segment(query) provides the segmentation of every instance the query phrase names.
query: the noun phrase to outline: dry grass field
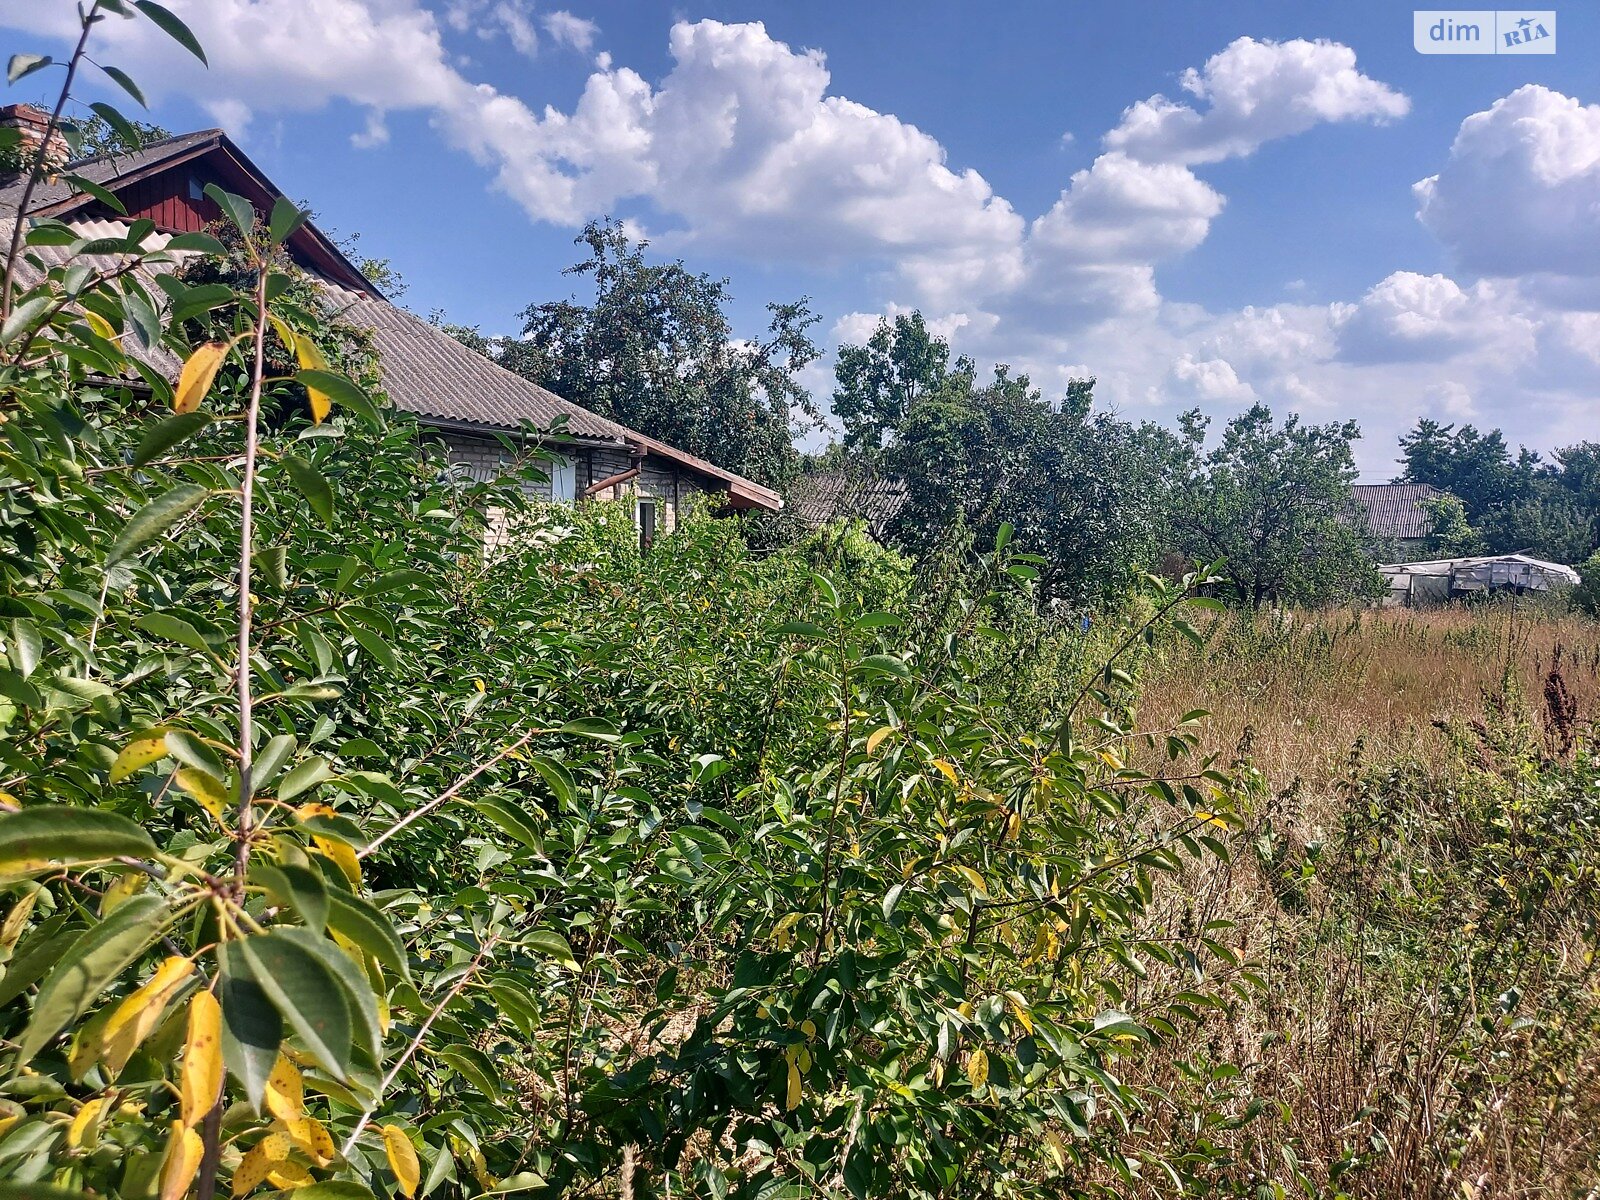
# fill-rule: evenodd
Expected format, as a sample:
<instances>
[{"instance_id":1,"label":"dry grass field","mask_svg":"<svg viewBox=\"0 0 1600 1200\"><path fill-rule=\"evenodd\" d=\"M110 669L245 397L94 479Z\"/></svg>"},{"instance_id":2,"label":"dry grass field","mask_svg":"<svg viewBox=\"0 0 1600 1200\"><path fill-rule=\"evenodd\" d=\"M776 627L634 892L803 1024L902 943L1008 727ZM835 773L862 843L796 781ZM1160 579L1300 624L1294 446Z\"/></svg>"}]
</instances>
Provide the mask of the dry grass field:
<instances>
[{"instance_id":1,"label":"dry grass field","mask_svg":"<svg viewBox=\"0 0 1600 1200\"><path fill-rule=\"evenodd\" d=\"M1600 917L1600 769L1593 751L1600 710L1600 624L1533 608L1491 605L1433 612L1375 611L1216 616L1200 648L1174 638L1144 664L1141 724L1158 728L1191 709L1209 709L1206 749L1261 773L1259 796L1223 869L1172 882L1171 915L1224 923L1265 985L1215 1019L1182 1061L1152 1057L1147 1081L1159 1095L1229 1097L1239 1124L1195 1131L1196 1140L1228 1145L1234 1156L1229 1195L1469 1200L1600 1197L1600 967L1594 950ZM1177 1126L1153 1113L1162 1138Z\"/></svg>"},{"instance_id":2,"label":"dry grass field","mask_svg":"<svg viewBox=\"0 0 1600 1200\"><path fill-rule=\"evenodd\" d=\"M1444 726L1482 720L1486 699L1512 692L1543 726L1558 720L1546 699L1547 688L1569 699L1568 719L1581 725L1600 716L1600 623L1527 605L1498 604L1424 611L1394 609L1266 614L1251 619L1232 612L1199 627L1207 640L1201 650L1176 640L1147 668L1141 718L1155 728L1189 710L1208 709L1206 744L1227 757L1244 741L1250 761L1276 789L1299 785L1309 797L1326 796L1349 771L1353 754L1366 764L1438 759L1451 745Z\"/></svg>"}]
</instances>

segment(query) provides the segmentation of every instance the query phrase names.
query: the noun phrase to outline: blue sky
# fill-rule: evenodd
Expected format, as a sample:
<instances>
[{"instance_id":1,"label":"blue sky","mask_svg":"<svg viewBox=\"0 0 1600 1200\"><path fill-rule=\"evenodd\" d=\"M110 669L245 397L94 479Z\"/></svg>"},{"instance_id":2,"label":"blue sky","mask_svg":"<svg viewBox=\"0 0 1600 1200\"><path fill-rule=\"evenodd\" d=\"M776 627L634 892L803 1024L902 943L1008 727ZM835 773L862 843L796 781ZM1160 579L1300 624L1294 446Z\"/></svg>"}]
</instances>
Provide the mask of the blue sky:
<instances>
[{"instance_id":1,"label":"blue sky","mask_svg":"<svg viewBox=\"0 0 1600 1200\"><path fill-rule=\"evenodd\" d=\"M1544 449L1600 432L1600 6L1558 8L1558 54L1538 56L1421 56L1412 48L1411 9L1392 4L1157 0L1109 5L944 0L814 3L482 0L174 0L213 55L208 73L134 23L108 22L106 60L127 66L151 93L154 118L176 130L222 123L290 194L310 200L326 226L361 233L364 252L391 258L410 284L404 303L495 332L512 332L524 304L567 294L573 237L584 218L611 213L632 220L664 252L731 279L742 333L758 330L765 301L811 296L826 346L861 336L880 314L918 306L968 354L1029 370L1049 395L1075 375L1097 375L1101 402L1135 418L1165 419L1196 404L1222 418L1256 398L1316 421L1356 417L1367 434L1359 457L1370 479L1391 473L1395 436L1420 415L1503 426L1512 438ZM7 50L56 49L73 16L69 0L0 0ZM33 76L12 97L33 100L47 77ZM829 386L826 360L809 374L819 392Z\"/></svg>"}]
</instances>

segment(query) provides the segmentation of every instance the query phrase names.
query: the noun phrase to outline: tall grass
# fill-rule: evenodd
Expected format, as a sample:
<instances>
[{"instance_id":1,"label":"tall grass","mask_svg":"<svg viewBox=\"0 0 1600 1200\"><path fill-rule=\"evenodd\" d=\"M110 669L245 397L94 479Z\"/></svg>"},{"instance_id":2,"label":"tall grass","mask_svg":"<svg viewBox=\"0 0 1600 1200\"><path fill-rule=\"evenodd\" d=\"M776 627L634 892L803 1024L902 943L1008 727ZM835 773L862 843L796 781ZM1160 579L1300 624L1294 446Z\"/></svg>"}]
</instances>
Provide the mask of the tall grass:
<instances>
[{"instance_id":1,"label":"tall grass","mask_svg":"<svg viewBox=\"0 0 1600 1200\"><path fill-rule=\"evenodd\" d=\"M1216 1017L1204 1039L1178 1053L1152 1054L1143 1067L1171 1108L1147 1114L1147 1137L1227 1146L1231 1159L1216 1181L1216 1195L1488 1200L1492 1197L1600 1198L1600 765L1593 736L1600 711L1600 625L1523 606L1488 605L1457 610L1218 616L1199 646L1165 643L1144 665L1142 715L1148 725L1199 707L1211 710L1211 749L1259 771L1259 801L1226 869L1167 884L1167 903L1198 922L1227 921L1265 986ZM1154 1179L1133 1194L1166 1195ZM1229 1113L1201 1128L1195 1113Z\"/></svg>"}]
</instances>

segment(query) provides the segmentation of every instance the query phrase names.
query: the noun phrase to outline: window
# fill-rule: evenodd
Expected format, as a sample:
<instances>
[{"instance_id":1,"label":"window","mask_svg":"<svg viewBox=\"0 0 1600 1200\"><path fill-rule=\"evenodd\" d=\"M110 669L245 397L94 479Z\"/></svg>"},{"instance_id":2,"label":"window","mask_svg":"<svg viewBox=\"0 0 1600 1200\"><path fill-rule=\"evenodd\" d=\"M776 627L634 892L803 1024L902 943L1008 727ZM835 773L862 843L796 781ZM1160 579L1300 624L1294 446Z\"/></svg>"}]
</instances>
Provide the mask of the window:
<instances>
[{"instance_id":1,"label":"window","mask_svg":"<svg viewBox=\"0 0 1600 1200\"><path fill-rule=\"evenodd\" d=\"M555 503L574 504L576 497L576 472L575 463L569 460L558 459L547 468L550 476L551 498Z\"/></svg>"},{"instance_id":2,"label":"window","mask_svg":"<svg viewBox=\"0 0 1600 1200\"><path fill-rule=\"evenodd\" d=\"M656 534L656 502L652 499L639 499L637 507L637 524L639 532L639 542L641 551L651 550Z\"/></svg>"}]
</instances>

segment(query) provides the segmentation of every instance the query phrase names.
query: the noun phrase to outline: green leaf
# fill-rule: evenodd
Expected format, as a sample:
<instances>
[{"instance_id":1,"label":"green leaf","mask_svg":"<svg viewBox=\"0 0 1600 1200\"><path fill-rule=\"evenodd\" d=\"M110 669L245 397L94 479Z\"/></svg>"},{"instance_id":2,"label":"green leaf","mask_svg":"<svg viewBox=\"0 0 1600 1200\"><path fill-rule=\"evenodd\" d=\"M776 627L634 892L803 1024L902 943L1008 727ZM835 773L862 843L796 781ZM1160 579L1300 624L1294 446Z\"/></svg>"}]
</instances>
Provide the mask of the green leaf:
<instances>
[{"instance_id":1,"label":"green leaf","mask_svg":"<svg viewBox=\"0 0 1600 1200\"><path fill-rule=\"evenodd\" d=\"M34 1183L18 1184L0 1182L0 1200L83 1200L86 1193L79 1189L47 1184Z\"/></svg>"},{"instance_id":2,"label":"green leaf","mask_svg":"<svg viewBox=\"0 0 1600 1200\"><path fill-rule=\"evenodd\" d=\"M509 799L499 796L486 796L471 802L473 807L507 835L536 851L542 849L542 838L540 830L520 807Z\"/></svg>"},{"instance_id":3,"label":"green leaf","mask_svg":"<svg viewBox=\"0 0 1600 1200\"><path fill-rule=\"evenodd\" d=\"M186 24L175 15L154 0L134 0L135 6L153 23L193 54L203 63L209 65L204 51Z\"/></svg>"},{"instance_id":4,"label":"green leaf","mask_svg":"<svg viewBox=\"0 0 1600 1200\"><path fill-rule=\"evenodd\" d=\"M571 805L575 800L577 788L576 782L567 768L561 763L549 758L538 756L530 759L529 763L551 788L559 801L565 805Z\"/></svg>"},{"instance_id":5,"label":"green leaf","mask_svg":"<svg viewBox=\"0 0 1600 1200\"><path fill-rule=\"evenodd\" d=\"M240 1084L250 1104L259 1112L267 1080L279 1054L283 1030L282 1019L266 993L257 982L248 963L237 951L238 944L224 942L219 949L222 971L217 994L223 1014L223 1056L228 1070Z\"/></svg>"},{"instance_id":6,"label":"green leaf","mask_svg":"<svg viewBox=\"0 0 1600 1200\"><path fill-rule=\"evenodd\" d=\"M47 314L56 303L50 295L36 295L16 305L0 327L0 345L8 344L30 328Z\"/></svg>"},{"instance_id":7,"label":"green leaf","mask_svg":"<svg viewBox=\"0 0 1600 1200\"><path fill-rule=\"evenodd\" d=\"M202 504L210 494L209 490L197 484L188 483L178 485L150 501L131 517L109 552L106 561L107 566L115 565L132 556L159 537L176 522Z\"/></svg>"},{"instance_id":8,"label":"green leaf","mask_svg":"<svg viewBox=\"0 0 1600 1200\"><path fill-rule=\"evenodd\" d=\"M377 1000L371 983L362 969L352 957L331 940L307 929L290 927L277 930L280 935L296 942L320 959L340 980L353 1015L358 1021L355 1036L356 1044L372 1056L375 1063L378 1059L383 1036L378 1014Z\"/></svg>"},{"instance_id":9,"label":"green leaf","mask_svg":"<svg viewBox=\"0 0 1600 1200\"><path fill-rule=\"evenodd\" d=\"M327 759L321 756L314 756L301 762L284 775L277 788L277 798L282 801L287 801L334 777L335 773Z\"/></svg>"},{"instance_id":10,"label":"green leaf","mask_svg":"<svg viewBox=\"0 0 1600 1200\"><path fill-rule=\"evenodd\" d=\"M102 102L90 103L90 109L103 119L124 143L131 148L141 148L144 139L136 127L112 105Z\"/></svg>"},{"instance_id":11,"label":"green leaf","mask_svg":"<svg viewBox=\"0 0 1600 1200\"><path fill-rule=\"evenodd\" d=\"M0 1007L8 1005L49 970L85 931L81 926L66 927L69 914L61 913L43 922L16 950L6 966L4 978L0 980Z\"/></svg>"},{"instance_id":12,"label":"green leaf","mask_svg":"<svg viewBox=\"0 0 1600 1200\"><path fill-rule=\"evenodd\" d=\"M824 628L811 622L794 620L786 622L775 628L774 633L780 636L800 636L819 639L829 636Z\"/></svg>"},{"instance_id":13,"label":"green leaf","mask_svg":"<svg viewBox=\"0 0 1600 1200\"><path fill-rule=\"evenodd\" d=\"M10 56L7 72L8 83L13 85L30 74L49 66L54 62L52 56L23 53Z\"/></svg>"},{"instance_id":14,"label":"green leaf","mask_svg":"<svg viewBox=\"0 0 1600 1200\"><path fill-rule=\"evenodd\" d=\"M385 667L391 670L399 670L399 662L393 651L383 639L371 631L358 627L350 627L349 631L354 640L370 655Z\"/></svg>"},{"instance_id":15,"label":"green leaf","mask_svg":"<svg viewBox=\"0 0 1600 1200\"><path fill-rule=\"evenodd\" d=\"M388 919L368 901L360 897L335 890L328 893L329 904L328 925L404 978L410 978L409 961L404 945Z\"/></svg>"},{"instance_id":16,"label":"green leaf","mask_svg":"<svg viewBox=\"0 0 1600 1200\"><path fill-rule=\"evenodd\" d=\"M498 1100L502 1090L498 1074L491 1060L481 1051L473 1047L461 1045L449 1045L438 1050L438 1056L448 1062L477 1090L487 1099Z\"/></svg>"},{"instance_id":17,"label":"green leaf","mask_svg":"<svg viewBox=\"0 0 1600 1200\"><path fill-rule=\"evenodd\" d=\"M174 642L205 653L210 653L210 647L203 635L189 622L169 614L156 612L146 614L133 621L136 627L157 637Z\"/></svg>"},{"instance_id":18,"label":"green leaf","mask_svg":"<svg viewBox=\"0 0 1600 1200\"><path fill-rule=\"evenodd\" d=\"M292 1194L296 1200L375 1200L372 1192L364 1186L352 1182L338 1181L328 1181L295 1188Z\"/></svg>"},{"instance_id":19,"label":"green leaf","mask_svg":"<svg viewBox=\"0 0 1600 1200\"><path fill-rule=\"evenodd\" d=\"M199 232L186 232L172 237L163 249L174 251L185 251L196 252L207 255L221 256L226 255L227 251L223 243L212 235Z\"/></svg>"},{"instance_id":20,"label":"green leaf","mask_svg":"<svg viewBox=\"0 0 1600 1200\"><path fill-rule=\"evenodd\" d=\"M550 929L540 928L532 931L525 937L524 943L528 948L552 958L560 965L575 971L580 968L568 942L560 933Z\"/></svg>"},{"instance_id":21,"label":"green leaf","mask_svg":"<svg viewBox=\"0 0 1600 1200\"><path fill-rule=\"evenodd\" d=\"M609 722L599 718L582 718L565 723L561 729L561 733L587 738L606 743L614 743L621 740L616 727Z\"/></svg>"},{"instance_id":22,"label":"green leaf","mask_svg":"<svg viewBox=\"0 0 1600 1200\"><path fill-rule=\"evenodd\" d=\"M145 858L155 855L158 848L144 828L126 817L106 810L60 805L42 805L0 815L0 871L15 870L23 864L52 862L68 864L101 861L118 857Z\"/></svg>"},{"instance_id":23,"label":"green leaf","mask_svg":"<svg viewBox=\"0 0 1600 1200\"><path fill-rule=\"evenodd\" d=\"M214 418L208 413L199 409L189 412L168 416L153 427L142 439L133 457L132 465L136 467L144 466L208 426Z\"/></svg>"},{"instance_id":24,"label":"green leaf","mask_svg":"<svg viewBox=\"0 0 1600 1200\"><path fill-rule=\"evenodd\" d=\"M281 734L270 738L253 761L252 774L253 787L266 788L298 750L298 741L292 734Z\"/></svg>"},{"instance_id":25,"label":"green leaf","mask_svg":"<svg viewBox=\"0 0 1600 1200\"><path fill-rule=\"evenodd\" d=\"M341 984L329 966L302 945L276 931L246 938L236 943L239 955L250 965L252 975L278 1011L316 1059L341 1081L348 1080L352 1045L351 1009Z\"/></svg>"},{"instance_id":26,"label":"green leaf","mask_svg":"<svg viewBox=\"0 0 1600 1200\"><path fill-rule=\"evenodd\" d=\"M228 219L248 241L251 236L254 226L256 214L254 208L246 198L226 191L214 183L207 183L204 188L204 195L218 205Z\"/></svg>"},{"instance_id":27,"label":"green leaf","mask_svg":"<svg viewBox=\"0 0 1600 1200\"><path fill-rule=\"evenodd\" d=\"M73 189L90 196L120 215L127 216L127 211L122 201L113 192L96 182L79 175L68 175L63 178Z\"/></svg>"},{"instance_id":28,"label":"green leaf","mask_svg":"<svg viewBox=\"0 0 1600 1200\"><path fill-rule=\"evenodd\" d=\"M43 648L41 635L33 622L24 618L16 618L11 623L11 635L8 653L13 669L24 679L31 675L37 667L42 657Z\"/></svg>"},{"instance_id":29,"label":"green leaf","mask_svg":"<svg viewBox=\"0 0 1600 1200\"><path fill-rule=\"evenodd\" d=\"M141 107L148 108L148 104L141 90L127 74L118 68L110 66L101 66L102 71L128 93Z\"/></svg>"},{"instance_id":30,"label":"green leaf","mask_svg":"<svg viewBox=\"0 0 1600 1200\"><path fill-rule=\"evenodd\" d=\"M160 936L168 912L164 898L143 893L129 899L115 909L111 916L79 937L42 983L28 1025L19 1037L15 1065L27 1065L42 1048L100 998L107 987Z\"/></svg>"},{"instance_id":31,"label":"green leaf","mask_svg":"<svg viewBox=\"0 0 1600 1200\"><path fill-rule=\"evenodd\" d=\"M911 673L904 663L898 659L888 655L872 655L860 661L857 668L863 671L888 674L901 678L909 678Z\"/></svg>"},{"instance_id":32,"label":"green leaf","mask_svg":"<svg viewBox=\"0 0 1600 1200\"><path fill-rule=\"evenodd\" d=\"M328 371L307 368L296 373L293 380L303 386L323 393L329 397L336 406L346 407L359 412L370 419L376 415L372 400L363 389L343 375Z\"/></svg>"},{"instance_id":33,"label":"green leaf","mask_svg":"<svg viewBox=\"0 0 1600 1200\"><path fill-rule=\"evenodd\" d=\"M320 933L326 925L329 908L328 890L321 873L302 865L291 863L273 864L258 862L250 866L249 883L264 888L276 906L291 908L313 932Z\"/></svg>"},{"instance_id":34,"label":"green leaf","mask_svg":"<svg viewBox=\"0 0 1600 1200\"><path fill-rule=\"evenodd\" d=\"M325 525L333 522L335 502L331 487L323 476L315 467L293 455L286 455L281 462L288 472L295 486L307 500L313 510Z\"/></svg>"},{"instance_id":35,"label":"green leaf","mask_svg":"<svg viewBox=\"0 0 1600 1200\"><path fill-rule=\"evenodd\" d=\"M309 210L300 208L285 197L279 196L275 202L269 220L269 234L272 242L277 245L281 245L299 228L308 220L311 214Z\"/></svg>"}]
</instances>

